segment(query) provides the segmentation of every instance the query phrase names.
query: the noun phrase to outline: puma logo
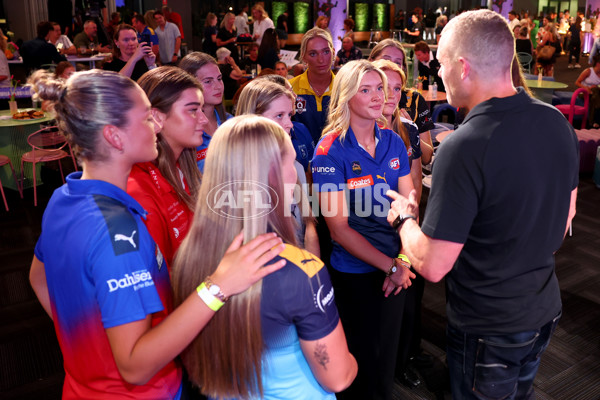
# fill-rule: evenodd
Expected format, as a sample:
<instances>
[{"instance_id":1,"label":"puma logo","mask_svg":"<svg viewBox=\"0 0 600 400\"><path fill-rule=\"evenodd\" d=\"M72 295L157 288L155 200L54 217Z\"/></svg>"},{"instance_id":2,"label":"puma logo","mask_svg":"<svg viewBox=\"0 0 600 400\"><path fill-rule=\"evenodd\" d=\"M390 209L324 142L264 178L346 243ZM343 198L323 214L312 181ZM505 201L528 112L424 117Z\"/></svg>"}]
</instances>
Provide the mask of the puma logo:
<instances>
[{"instance_id":1,"label":"puma logo","mask_svg":"<svg viewBox=\"0 0 600 400\"><path fill-rule=\"evenodd\" d=\"M376 175L377 178L382 179L387 185L387 181L385 177L385 172L383 177L379 175Z\"/></svg>"},{"instance_id":2,"label":"puma logo","mask_svg":"<svg viewBox=\"0 0 600 400\"><path fill-rule=\"evenodd\" d=\"M321 145L319 145L319 149L323 150L324 152L325 150L325 148Z\"/></svg>"},{"instance_id":3,"label":"puma logo","mask_svg":"<svg viewBox=\"0 0 600 400\"><path fill-rule=\"evenodd\" d=\"M135 229L129 237L128 236L121 234L115 234L114 239L114 241L127 241L135 248L137 247L133 239L133 238L137 231Z\"/></svg>"}]
</instances>

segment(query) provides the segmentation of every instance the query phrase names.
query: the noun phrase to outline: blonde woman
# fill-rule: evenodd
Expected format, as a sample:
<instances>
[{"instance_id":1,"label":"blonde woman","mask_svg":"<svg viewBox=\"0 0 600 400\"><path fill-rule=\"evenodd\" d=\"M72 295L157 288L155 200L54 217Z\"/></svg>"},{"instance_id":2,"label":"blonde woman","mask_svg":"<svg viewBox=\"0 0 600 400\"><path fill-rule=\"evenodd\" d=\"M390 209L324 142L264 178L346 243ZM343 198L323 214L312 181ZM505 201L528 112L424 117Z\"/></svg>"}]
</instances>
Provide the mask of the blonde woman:
<instances>
[{"instance_id":1,"label":"blonde woman","mask_svg":"<svg viewBox=\"0 0 600 400\"><path fill-rule=\"evenodd\" d=\"M218 31L216 38L216 43L217 47L225 47L231 52L231 56L237 64L240 62L239 58L238 47L236 43L237 34L235 26L235 15L229 11L223 18Z\"/></svg>"},{"instance_id":2,"label":"blonde woman","mask_svg":"<svg viewBox=\"0 0 600 400\"><path fill-rule=\"evenodd\" d=\"M359 370L356 380L341 398L374 399L391 397L405 293L415 275L409 269L410 265L401 254L399 236L387 222L386 215L391 203L385 197L386 191L393 187L408 195L413 188L406 148L400 137L394 131L379 128L376 122L381 117L385 101L386 75L366 60L348 62L338 72L333 87L327 125L312 162L313 181L319 193L320 207L332 236L331 274L341 319L345 329L350 350L357 358Z\"/></svg>"},{"instance_id":3,"label":"blonde woman","mask_svg":"<svg viewBox=\"0 0 600 400\"><path fill-rule=\"evenodd\" d=\"M163 254L168 268L171 270L175 254L190 228L200 183L201 175L196 164L196 147L202 145L202 132L207 120L202 110L204 100L199 82L184 71L176 67L163 66L155 69L143 75L139 80L139 84L150 100L153 116L160 126L160 130L157 134L158 157L151 162L139 163L133 167L128 180L127 192L139 202L148 213L145 223L151 235Z\"/></svg>"},{"instance_id":4,"label":"blonde woman","mask_svg":"<svg viewBox=\"0 0 600 400\"><path fill-rule=\"evenodd\" d=\"M223 105L224 89L223 77L217 62L212 56L201 52L192 52L185 56L179 64L179 67L198 79L203 88L204 101L203 110L208 119L203 132L203 143L197 149L197 165L201 172L203 171L204 161L206 157L206 153L213 135L217 128L232 115L226 113Z\"/></svg>"},{"instance_id":5,"label":"blonde woman","mask_svg":"<svg viewBox=\"0 0 600 400\"><path fill-rule=\"evenodd\" d=\"M161 254L143 222L146 213L139 203L125 192L129 173L134 164L157 158L156 134L157 127L146 95L135 82L117 73L95 69L75 74L65 82L38 75L33 87L43 100L53 103L60 129L67 136L83 170L69 175L64 186L55 191L44 213L41 235L37 243L30 273L31 284L44 309L53 320L63 356L65 373L62 398L98 399L102 398L175 399L186 398L182 384L182 367L174 360L218 311L218 298L204 292L206 284L200 287L202 298L194 287L179 297L180 306L174 310L169 274ZM240 293L285 264L281 261L262 267L284 249L274 234L260 236L241 247L243 236L234 234L233 243L214 265L209 279L226 297Z\"/></svg>"},{"instance_id":6,"label":"blonde woman","mask_svg":"<svg viewBox=\"0 0 600 400\"><path fill-rule=\"evenodd\" d=\"M240 95L237 107L236 115L250 115L254 114L263 116L277 123L290 136L294 126L292 121L294 97L293 93L283 85L270 81L267 76L257 78L244 87ZM320 257L320 247L315 225L310 208L306 200L306 194L304 190L307 182L303 165L297 161L298 156L295 150L295 165L299 184L297 193L301 201L295 202L292 206L292 213L296 222L297 242L299 247L303 248Z\"/></svg>"},{"instance_id":7,"label":"blonde woman","mask_svg":"<svg viewBox=\"0 0 600 400\"><path fill-rule=\"evenodd\" d=\"M402 93L402 97L399 104L399 108L405 117L413 121L418 126L420 147L422 155L421 158L422 165L427 165L431 162L433 154L433 146L430 131L436 127L431 118L429 106L421 94L414 90L405 88ZM406 58L403 46L399 41L392 39L384 39L374 47L369 56L369 61L373 61L381 59L392 61L402 68L406 75L407 69Z\"/></svg>"},{"instance_id":8,"label":"blonde woman","mask_svg":"<svg viewBox=\"0 0 600 400\"><path fill-rule=\"evenodd\" d=\"M274 29L275 27L273 21L269 17L267 13L264 9L262 5L257 4L252 7L253 29L253 38L256 43L260 46L263 36L265 31L270 28Z\"/></svg>"},{"instance_id":9,"label":"blonde woman","mask_svg":"<svg viewBox=\"0 0 600 400\"><path fill-rule=\"evenodd\" d=\"M297 96L295 120L301 122L308 128L315 143L319 140L326 121L331 92L335 76L331 70L335 58L335 54L331 37L327 31L315 27L306 32L301 40L300 59L307 67L306 71L290 81L294 92Z\"/></svg>"},{"instance_id":10,"label":"blonde woman","mask_svg":"<svg viewBox=\"0 0 600 400\"><path fill-rule=\"evenodd\" d=\"M404 71L396 64L387 60L381 59L373 62L373 65L383 71L387 78L387 99L383 108L383 127L390 129L399 134L403 141L406 147L410 165L412 182L417 192L417 198L420 199L422 188L422 178L421 153L418 130L415 124L402 115L399 105L406 82Z\"/></svg>"},{"instance_id":11,"label":"blonde woman","mask_svg":"<svg viewBox=\"0 0 600 400\"><path fill-rule=\"evenodd\" d=\"M241 229L248 240L264 232L277 232L287 244L280 257L287 263L280 273L256 284L243 296L233 298L183 353L182 359L192 381L200 387L203 393L212 398L317 399L335 399L334 393L348 386L356 376L357 365L353 356L349 353L333 297L333 289L325 266L315 255L294 246L295 235L289 211L296 179L293 148L289 136L275 123L263 117L246 115L236 117L222 125L215 134L207 157L203 184L200 193L192 228L177 257L173 278L175 301L179 302L206 276L211 274L226 249L223 245ZM237 207L231 202L222 202L214 189L225 182L230 183L221 194L239 198L249 190L261 197L243 207ZM274 207L264 216L264 204L269 201ZM257 190L268 187L269 191Z\"/></svg>"}]
</instances>

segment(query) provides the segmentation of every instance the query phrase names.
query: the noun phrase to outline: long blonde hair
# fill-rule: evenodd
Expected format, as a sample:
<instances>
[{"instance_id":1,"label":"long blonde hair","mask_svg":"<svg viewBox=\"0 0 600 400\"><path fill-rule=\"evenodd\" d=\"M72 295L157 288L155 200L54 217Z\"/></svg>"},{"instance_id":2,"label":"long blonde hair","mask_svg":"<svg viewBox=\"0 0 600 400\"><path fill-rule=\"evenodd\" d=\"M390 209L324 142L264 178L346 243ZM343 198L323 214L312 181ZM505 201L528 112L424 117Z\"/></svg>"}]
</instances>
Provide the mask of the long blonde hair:
<instances>
[{"instance_id":1,"label":"long blonde hair","mask_svg":"<svg viewBox=\"0 0 600 400\"><path fill-rule=\"evenodd\" d=\"M175 304L181 304L205 278L214 272L229 245L237 234L243 229L245 243L261 234L270 231L276 232L287 243L295 244L295 235L290 216L285 213L283 181L281 171L283 151L291 145L289 136L275 123L263 117L246 115L232 118L219 127L212 138L205 164L203 185L201 187L192 226L181 246L175 260L172 276ZM181 357L192 382L199 386L204 394L214 398L246 398L263 394L261 373L263 346L260 313L262 281L259 281L246 291L231 298L184 351ZM218 202L213 202L218 195L228 193L234 198L240 190L247 190L257 193L257 186L270 188L272 209L266 216L255 218L264 209L255 203L244 202L243 208L232 206L232 202L225 202L217 207ZM268 197L264 191L262 201L266 201ZM278 196L277 204L273 204Z\"/></svg>"},{"instance_id":2,"label":"long blonde hair","mask_svg":"<svg viewBox=\"0 0 600 400\"><path fill-rule=\"evenodd\" d=\"M383 51L385 49L389 47L393 47L399 50L403 53L403 63L402 68L406 74L407 69L407 65L406 56L405 50L400 42L393 39L389 38L381 41L373 48L369 56L368 60L373 61L377 59Z\"/></svg>"},{"instance_id":3,"label":"long blonde hair","mask_svg":"<svg viewBox=\"0 0 600 400\"><path fill-rule=\"evenodd\" d=\"M401 115L399 105L397 105L393 113L393 126L387 126L387 119L382 115L379 121L387 128L391 129L401 137L407 149L411 146L408 132L401 120ZM406 78L403 70L395 63L391 61L383 59L378 59L371 64L385 72L387 69L388 70L399 74L402 80L402 90L405 90ZM386 92L388 89L386 85ZM388 92L388 98L390 95Z\"/></svg>"},{"instance_id":4,"label":"long blonde hair","mask_svg":"<svg viewBox=\"0 0 600 400\"><path fill-rule=\"evenodd\" d=\"M333 44L331 36L329 32L317 27L313 27L304 34L301 41L300 56L300 61L304 62L307 47L309 41L315 38L320 38L328 42L328 45L332 59L331 61L332 65L335 58L335 53Z\"/></svg>"},{"instance_id":5,"label":"long blonde hair","mask_svg":"<svg viewBox=\"0 0 600 400\"><path fill-rule=\"evenodd\" d=\"M293 105L294 101L294 96L286 87L270 81L266 79L254 79L245 86L241 92L236 109L236 116L248 114L254 114L263 115L270 107L272 102L281 96L288 97Z\"/></svg>"},{"instance_id":6,"label":"long blonde hair","mask_svg":"<svg viewBox=\"0 0 600 400\"><path fill-rule=\"evenodd\" d=\"M338 133L341 141L343 141L350 125L350 110L348 104L352 97L357 94L361 81L366 74L373 71L378 73L381 78L383 86L387 88L387 78L384 73L370 62L365 60L356 60L344 64L338 72L334 81L328 112L327 120L327 124L323 130L322 136L331 133Z\"/></svg>"}]
</instances>

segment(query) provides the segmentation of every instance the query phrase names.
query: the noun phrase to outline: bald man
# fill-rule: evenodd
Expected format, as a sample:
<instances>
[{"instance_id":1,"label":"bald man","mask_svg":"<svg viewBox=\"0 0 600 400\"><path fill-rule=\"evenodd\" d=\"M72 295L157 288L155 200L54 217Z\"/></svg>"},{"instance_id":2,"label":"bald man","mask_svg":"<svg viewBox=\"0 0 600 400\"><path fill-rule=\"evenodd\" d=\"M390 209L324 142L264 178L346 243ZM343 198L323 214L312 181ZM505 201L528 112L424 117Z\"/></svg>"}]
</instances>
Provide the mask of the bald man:
<instances>
[{"instance_id":1,"label":"bald man","mask_svg":"<svg viewBox=\"0 0 600 400\"><path fill-rule=\"evenodd\" d=\"M560 291L554 268L554 256L575 213L578 179L578 142L572 127L556 109L528 96L522 88L514 88L511 77L511 65L515 51L514 38L505 19L500 14L487 10L464 12L450 21L443 31L437 55L441 65L440 73L451 105L469 110L463 124L442 143L438 150L433 168L433 181L422 228L417 223L418 209L415 192L407 199L393 192L388 192L393 201L387 220L399 231L404 251L415 270L428 280L436 282L446 276L447 298L447 358L454 399L480 399L485 398L530 399L534 397L533 384L540 360L561 315Z\"/></svg>"}]
</instances>

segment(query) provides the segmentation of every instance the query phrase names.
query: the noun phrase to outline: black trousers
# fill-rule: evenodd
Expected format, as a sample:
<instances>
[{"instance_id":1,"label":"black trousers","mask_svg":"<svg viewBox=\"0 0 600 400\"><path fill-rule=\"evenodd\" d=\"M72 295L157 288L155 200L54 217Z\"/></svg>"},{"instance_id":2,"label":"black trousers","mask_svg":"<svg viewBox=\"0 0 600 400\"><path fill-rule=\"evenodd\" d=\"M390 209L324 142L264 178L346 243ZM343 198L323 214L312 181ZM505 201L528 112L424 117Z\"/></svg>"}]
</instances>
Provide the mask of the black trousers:
<instances>
[{"instance_id":1,"label":"black trousers","mask_svg":"<svg viewBox=\"0 0 600 400\"><path fill-rule=\"evenodd\" d=\"M338 399L376 400L383 399L391 399L399 337L400 333L406 292L402 291L396 296L392 294L386 298L382 290L385 274L381 271L359 274L353 274L340 272L331 268L330 272L335 292L336 302L344 329L350 351L358 361L358 375L350 387L337 395Z\"/></svg>"}]
</instances>

